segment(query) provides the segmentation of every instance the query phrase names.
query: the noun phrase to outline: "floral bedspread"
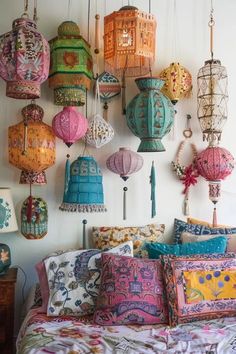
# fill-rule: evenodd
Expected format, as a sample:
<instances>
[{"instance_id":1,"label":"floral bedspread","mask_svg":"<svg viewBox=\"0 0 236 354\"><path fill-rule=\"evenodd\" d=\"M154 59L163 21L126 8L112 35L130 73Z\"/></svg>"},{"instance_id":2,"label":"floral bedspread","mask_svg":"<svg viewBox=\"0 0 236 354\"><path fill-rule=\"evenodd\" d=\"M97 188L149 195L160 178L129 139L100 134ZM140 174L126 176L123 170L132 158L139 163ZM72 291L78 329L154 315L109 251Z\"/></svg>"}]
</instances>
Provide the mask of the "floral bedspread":
<instances>
[{"instance_id":1,"label":"floral bedspread","mask_svg":"<svg viewBox=\"0 0 236 354\"><path fill-rule=\"evenodd\" d=\"M214 354L218 353L227 354L236 353L236 317L215 320L203 321L186 324L173 328L161 325L145 326L122 326L104 327L93 324L91 318L76 318L71 316L55 317L48 317L44 314L40 314L37 309L32 309L28 314L20 330L17 341L17 354L39 354L43 353L52 354L85 354L89 353L98 354L141 354L158 353L177 354L185 353L198 354Z\"/></svg>"}]
</instances>

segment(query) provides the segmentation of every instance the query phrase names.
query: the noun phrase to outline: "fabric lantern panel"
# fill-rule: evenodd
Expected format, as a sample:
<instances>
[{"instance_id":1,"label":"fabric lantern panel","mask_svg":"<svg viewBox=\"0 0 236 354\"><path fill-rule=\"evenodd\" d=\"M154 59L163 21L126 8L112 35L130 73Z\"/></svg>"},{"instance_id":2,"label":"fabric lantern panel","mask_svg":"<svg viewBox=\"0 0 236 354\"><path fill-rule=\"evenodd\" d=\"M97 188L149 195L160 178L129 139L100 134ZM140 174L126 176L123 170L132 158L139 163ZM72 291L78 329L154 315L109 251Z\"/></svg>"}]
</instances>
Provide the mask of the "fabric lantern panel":
<instances>
[{"instance_id":1,"label":"fabric lantern panel","mask_svg":"<svg viewBox=\"0 0 236 354\"><path fill-rule=\"evenodd\" d=\"M9 97L20 99L34 99L40 97L40 84L45 81L48 77L50 57L50 52L48 43L44 37L37 30L35 22L27 18L22 17L13 21L12 29L13 30L0 36L0 76L7 82L6 95Z\"/></svg>"},{"instance_id":2,"label":"fabric lantern panel","mask_svg":"<svg viewBox=\"0 0 236 354\"><path fill-rule=\"evenodd\" d=\"M67 106L79 106L85 104L86 94L86 90L90 90L91 81L93 77L93 63L89 45L86 41L80 34L80 30L78 25L71 21L65 21L58 27L58 36L49 41L51 53L51 59L49 77L49 87L54 89L54 102L56 105Z\"/></svg>"}]
</instances>

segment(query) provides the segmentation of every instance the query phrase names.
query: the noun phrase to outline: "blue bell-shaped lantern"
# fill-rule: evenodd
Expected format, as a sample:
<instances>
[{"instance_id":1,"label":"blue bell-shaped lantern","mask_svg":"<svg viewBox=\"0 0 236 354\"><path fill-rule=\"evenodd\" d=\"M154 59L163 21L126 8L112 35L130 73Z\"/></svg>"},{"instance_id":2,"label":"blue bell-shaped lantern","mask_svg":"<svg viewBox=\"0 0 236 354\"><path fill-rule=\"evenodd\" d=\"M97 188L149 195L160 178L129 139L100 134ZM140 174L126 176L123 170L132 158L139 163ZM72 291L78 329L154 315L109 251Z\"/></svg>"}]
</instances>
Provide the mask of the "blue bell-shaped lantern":
<instances>
[{"instance_id":1,"label":"blue bell-shaped lantern","mask_svg":"<svg viewBox=\"0 0 236 354\"><path fill-rule=\"evenodd\" d=\"M135 96L127 106L126 116L127 124L134 135L138 136L141 140L138 150L138 152L155 152L166 151L161 141L161 140L170 130L174 122L174 117L175 113L173 105L168 97L163 94L160 90L164 84L164 81L154 77L142 77L135 80L136 83L141 92Z\"/></svg>"},{"instance_id":2,"label":"blue bell-shaped lantern","mask_svg":"<svg viewBox=\"0 0 236 354\"><path fill-rule=\"evenodd\" d=\"M102 179L103 179L102 174L100 168L95 160L92 156L79 156L70 166L69 159L69 155L67 155L66 169L65 176L65 185L63 201L59 209L64 211L75 212L105 212L106 208L104 204L104 199Z\"/></svg>"}]
</instances>

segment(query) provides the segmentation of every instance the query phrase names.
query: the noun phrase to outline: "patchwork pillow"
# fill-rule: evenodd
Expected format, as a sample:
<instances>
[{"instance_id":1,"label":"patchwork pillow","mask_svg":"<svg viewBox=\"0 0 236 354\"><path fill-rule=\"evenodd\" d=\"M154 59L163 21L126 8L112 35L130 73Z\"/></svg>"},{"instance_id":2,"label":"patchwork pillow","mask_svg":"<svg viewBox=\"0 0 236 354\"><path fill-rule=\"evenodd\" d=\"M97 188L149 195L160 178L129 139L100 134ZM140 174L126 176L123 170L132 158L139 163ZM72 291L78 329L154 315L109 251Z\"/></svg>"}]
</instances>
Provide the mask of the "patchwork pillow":
<instances>
[{"instance_id":1,"label":"patchwork pillow","mask_svg":"<svg viewBox=\"0 0 236 354\"><path fill-rule=\"evenodd\" d=\"M178 256L185 255L206 254L219 253L224 253L226 249L227 245L227 237L221 236L209 240L198 242L187 243L174 245L155 243L146 243L146 247L150 259L158 259L162 255L174 255Z\"/></svg>"},{"instance_id":2,"label":"patchwork pillow","mask_svg":"<svg viewBox=\"0 0 236 354\"><path fill-rule=\"evenodd\" d=\"M103 250L112 247L114 247L124 242L129 241L133 241L134 251L134 256L136 257L147 258L147 253L143 245L146 241L150 242L154 241L157 242L164 242L164 238L163 236L165 229L165 224L151 224L146 226L136 227L93 227L92 238L93 236L93 242L95 247Z\"/></svg>"},{"instance_id":3,"label":"patchwork pillow","mask_svg":"<svg viewBox=\"0 0 236 354\"><path fill-rule=\"evenodd\" d=\"M94 316L94 321L100 325L152 324L159 323L168 323L167 307L166 302L166 297L163 282L163 276L162 267L160 262L147 259L142 259L120 256L104 253L102 256L102 269L100 293L97 299L97 304Z\"/></svg>"},{"instance_id":4,"label":"patchwork pillow","mask_svg":"<svg viewBox=\"0 0 236 354\"><path fill-rule=\"evenodd\" d=\"M209 228L209 227L197 224L196 225L192 224L189 224L184 221L175 218L174 223L174 243L177 244L181 243L181 233L184 232L189 232L198 235L219 235L236 234L236 227L234 228Z\"/></svg>"},{"instance_id":5,"label":"patchwork pillow","mask_svg":"<svg viewBox=\"0 0 236 354\"><path fill-rule=\"evenodd\" d=\"M166 290L169 309L170 325L173 326L183 323L207 319L236 316L236 292L235 288L236 280L236 254L225 254L223 255L187 256L183 257L167 256L162 256L164 268L163 272L166 285Z\"/></svg>"},{"instance_id":6,"label":"patchwork pillow","mask_svg":"<svg viewBox=\"0 0 236 354\"><path fill-rule=\"evenodd\" d=\"M218 237L218 235L195 235L187 232L183 232L181 235L181 239L182 243L186 243L199 242L208 240L212 240L214 238ZM227 242L226 252L236 252L236 234L227 234L229 235L225 235Z\"/></svg>"},{"instance_id":7,"label":"patchwork pillow","mask_svg":"<svg viewBox=\"0 0 236 354\"><path fill-rule=\"evenodd\" d=\"M212 228L213 228L213 225L211 223L204 221L189 217L187 219L187 223L192 224L197 224L205 226ZM223 225L218 224L216 228L222 227L225 228L229 228L229 226Z\"/></svg>"},{"instance_id":8,"label":"patchwork pillow","mask_svg":"<svg viewBox=\"0 0 236 354\"><path fill-rule=\"evenodd\" d=\"M47 315L51 316L66 315L76 315L80 316L90 314L94 312L96 298L99 292L101 269L100 265L101 261L101 251L97 249L91 249L87 250L79 250L66 252L57 256L52 256L44 260L47 276L50 295L49 297L47 309ZM126 256L133 256L133 246L131 240L108 251L108 253L114 253Z\"/></svg>"}]
</instances>

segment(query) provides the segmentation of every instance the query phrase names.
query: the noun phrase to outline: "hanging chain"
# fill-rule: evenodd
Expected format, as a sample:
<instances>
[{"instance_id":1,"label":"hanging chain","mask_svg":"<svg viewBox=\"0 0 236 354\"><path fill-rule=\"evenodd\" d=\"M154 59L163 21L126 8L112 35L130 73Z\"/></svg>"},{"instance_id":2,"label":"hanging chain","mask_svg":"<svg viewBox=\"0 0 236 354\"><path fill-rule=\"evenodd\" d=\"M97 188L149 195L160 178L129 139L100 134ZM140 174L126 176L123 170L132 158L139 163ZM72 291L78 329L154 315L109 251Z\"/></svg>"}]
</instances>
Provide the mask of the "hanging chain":
<instances>
[{"instance_id":1,"label":"hanging chain","mask_svg":"<svg viewBox=\"0 0 236 354\"><path fill-rule=\"evenodd\" d=\"M33 19L36 23L38 21L37 12L37 0L34 0L34 10Z\"/></svg>"},{"instance_id":2,"label":"hanging chain","mask_svg":"<svg viewBox=\"0 0 236 354\"><path fill-rule=\"evenodd\" d=\"M211 0L211 4L210 19L208 23L208 25L210 28L210 47L211 59L213 59L213 28L215 24L215 23L213 15L214 10L213 5L213 0Z\"/></svg>"}]
</instances>

